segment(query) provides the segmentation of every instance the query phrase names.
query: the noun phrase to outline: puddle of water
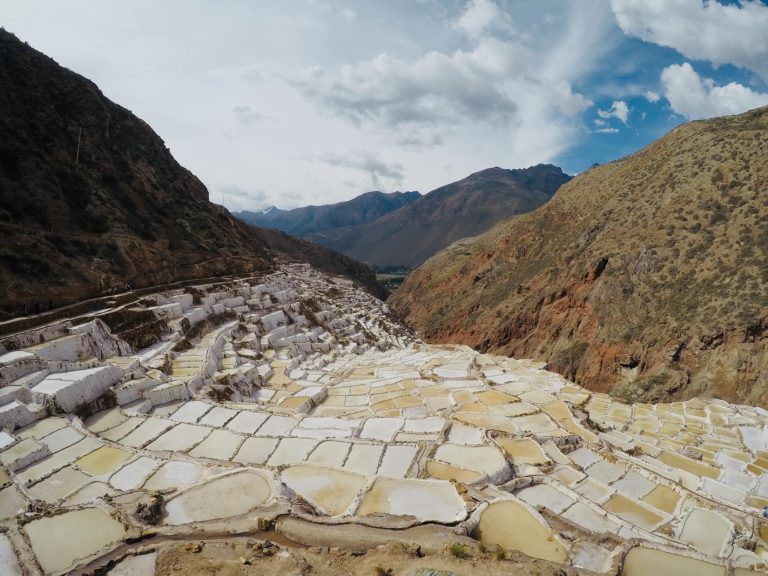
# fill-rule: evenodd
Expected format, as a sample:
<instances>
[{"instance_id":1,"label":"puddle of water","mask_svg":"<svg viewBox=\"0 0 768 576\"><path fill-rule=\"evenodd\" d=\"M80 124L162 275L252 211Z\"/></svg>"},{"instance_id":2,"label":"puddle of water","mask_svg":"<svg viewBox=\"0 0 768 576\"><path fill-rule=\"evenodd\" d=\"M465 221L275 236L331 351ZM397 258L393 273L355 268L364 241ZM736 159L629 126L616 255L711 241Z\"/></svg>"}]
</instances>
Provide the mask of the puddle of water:
<instances>
[{"instance_id":1,"label":"puddle of water","mask_svg":"<svg viewBox=\"0 0 768 576\"><path fill-rule=\"evenodd\" d=\"M344 513L358 494L367 485L367 478L363 475L316 467L299 465L290 467L284 470L281 475L284 482L288 487L310 503L320 512L332 516L337 516Z\"/></svg>"},{"instance_id":2,"label":"puddle of water","mask_svg":"<svg viewBox=\"0 0 768 576\"><path fill-rule=\"evenodd\" d=\"M110 475L128 461L132 456L131 452L109 446L104 446L78 459L75 463L80 469L92 476L103 476Z\"/></svg>"},{"instance_id":3,"label":"puddle of water","mask_svg":"<svg viewBox=\"0 0 768 576\"><path fill-rule=\"evenodd\" d=\"M510 500L506 500L490 504L482 513L475 535L485 545L493 544L509 550L518 550L532 557L560 563L564 563L567 553L566 549L557 539L555 534L548 526L541 517L533 513L520 503Z\"/></svg>"},{"instance_id":4,"label":"puddle of water","mask_svg":"<svg viewBox=\"0 0 768 576\"><path fill-rule=\"evenodd\" d=\"M655 488L640 500L666 513L673 514L681 497L677 492L665 486L661 485Z\"/></svg>"},{"instance_id":5,"label":"puddle of water","mask_svg":"<svg viewBox=\"0 0 768 576\"><path fill-rule=\"evenodd\" d=\"M357 511L358 516L377 514L389 514L399 516L414 516L422 522L431 522L453 523L466 518L466 507L453 486L448 482L436 480L397 480L378 478L370 491L366 494Z\"/></svg>"},{"instance_id":6,"label":"puddle of water","mask_svg":"<svg viewBox=\"0 0 768 576\"><path fill-rule=\"evenodd\" d=\"M615 514L626 521L646 530L651 531L665 519L662 516L644 507L637 502L620 494L616 494L605 504L604 508L610 512Z\"/></svg>"},{"instance_id":7,"label":"puddle of water","mask_svg":"<svg viewBox=\"0 0 768 576\"><path fill-rule=\"evenodd\" d=\"M497 440L502 449L512 458L515 465L527 464L536 465L541 465L549 463L549 459L539 444L533 440L528 438L520 439L502 438Z\"/></svg>"},{"instance_id":8,"label":"puddle of water","mask_svg":"<svg viewBox=\"0 0 768 576\"><path fill-rule=\"evenodd\" d=\"M59 571L70 567L76 560L88 557L123 538L126 531L122 524L113 518L106 512L97 508L88 508L50 517L46 517L30 522L23 527L29 537L32 549L44 571L49 572Z\"/></svg>"},{"instance_id":9,"label":"puddle of water","mask_svg":"<svg viewBox=\"0 0 768 576\"><path fill-rule=\"evenodd\" d=\"M267 502L271 497L273 492L272 483L265 475L255 470L248 470L215 478L204 484L192 488L169 501L166 507L165 524L174 525L225 518L242 515Z\"/></svg>"},{"instance_id":10,"label":"puddle of water","mask_svg":"<svg viewBox=\"0 0 768 576\"><path fill-rule=\"evenodd\" d=\"M661 575L690 576L725 576L725 571L724 567L709 563L696 559L673 554L660 550L637 547L629 551L625 558L621 576L657 576Z\"/></svg>"}]
</instances>

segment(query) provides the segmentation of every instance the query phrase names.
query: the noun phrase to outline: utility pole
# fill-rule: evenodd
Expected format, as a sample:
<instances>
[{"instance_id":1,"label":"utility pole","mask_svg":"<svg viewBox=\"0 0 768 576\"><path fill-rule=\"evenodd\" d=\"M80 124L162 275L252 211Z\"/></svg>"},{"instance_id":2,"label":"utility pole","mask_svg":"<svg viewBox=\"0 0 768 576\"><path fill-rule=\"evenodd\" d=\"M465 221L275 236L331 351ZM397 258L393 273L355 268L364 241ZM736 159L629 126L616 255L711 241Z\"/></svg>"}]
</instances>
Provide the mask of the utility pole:
<instances>
[{"instance_id":1,"label":"utility pole","mask_svg":"<svg viewBox=\"0 0 768 576\"><path fill-rule=\"evenodd\" d=\"M82 131L82 127L79 128L76 153L75 164L77 165L79 161L79 154L81 138Z\"/></svg>"}]
</instances>

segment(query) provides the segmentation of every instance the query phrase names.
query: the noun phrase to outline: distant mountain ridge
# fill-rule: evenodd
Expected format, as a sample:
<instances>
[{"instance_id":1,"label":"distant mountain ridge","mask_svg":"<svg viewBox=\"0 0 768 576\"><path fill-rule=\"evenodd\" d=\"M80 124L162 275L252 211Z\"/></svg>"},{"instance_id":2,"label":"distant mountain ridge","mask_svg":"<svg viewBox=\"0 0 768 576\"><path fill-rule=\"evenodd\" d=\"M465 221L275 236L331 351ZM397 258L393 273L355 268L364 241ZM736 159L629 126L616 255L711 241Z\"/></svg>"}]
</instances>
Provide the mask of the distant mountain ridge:
<instances>
[{"instance_id":1,"label":"distant mountain ridge","mask_svg":"<svg viewBox=\"0 0 768 576\"><path fill-rule=\"evenodd\" d=\"M385 295L369 268L340 254L276 231L252 228L209 201L206 187L174 159L160 137L142 120L105 97L94 83L65 68L0 28L0 284L0 317L51 303L59 305L126 288L151 286L181 280L272 269L277 260L301 260L329 272L349 275L378 296Z\"/></svg>"},{"instance_id":2,"label":"distant mountain ridge","mask_svg":"<svg viewBox=\"0 0 768 576\"><path fill-rule=\"evenodd\" d=\"M261 212L246 211L236 212L235 215L251 225L277 229L298 236L305 236L337 228L366 224L415 200L420 197L419 192L399 192L387 193L373 191L365 193L350 200L334 204L316 206L312 205L289 210L282 210L273 206Z\"/></svg>"},{"instance_id":3,"label":"distant mountain ridge","mask_svg":"<svg viewBox=\"0 0 768 576\"><path fill-rule=\"evenodd\" d=\"M386 267L415 268L443 248L460 239L481 234L503 219L535 209L547 202L562 184L572 179L557 166L540 164L529 168L512 170L495 167L480 171L461 180L438 188L418 198L412 202L369 223L358 226L315 233L304 237L373 266Z\"/></svg>"},{"instance_id":4,"label":"distant mountain ridge","mask_svg":"<svg viewBox=\"0 0 768 576\"><path fill-rule=\"evenodd\" d=\"M555 165L540 165L527 168L509 170L496 167L486 169L422 195L417 192L392 193L370 192L345 202L331 205L305 207L287 211L276 209L261 213L242 212L235 214L246 222L283 230L345 254L377 268L411 269L458 239L481 234L503 219L532 210L547 202L559 187L572 178Z\"/></svg>"}]
</instances>

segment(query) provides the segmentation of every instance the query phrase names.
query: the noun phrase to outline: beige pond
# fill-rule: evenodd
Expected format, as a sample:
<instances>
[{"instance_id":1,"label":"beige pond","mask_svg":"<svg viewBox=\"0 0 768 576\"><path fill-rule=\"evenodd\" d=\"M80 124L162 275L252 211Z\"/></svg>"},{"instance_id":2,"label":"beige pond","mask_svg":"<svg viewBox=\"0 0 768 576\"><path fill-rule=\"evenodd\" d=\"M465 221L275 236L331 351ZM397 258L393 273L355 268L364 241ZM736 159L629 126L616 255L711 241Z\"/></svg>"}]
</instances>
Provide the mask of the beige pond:
<instances>
[{"instance_id":1,"label":"beige pond","mask_svg":"<svg viewBox=\"0 0 768 576\"><path fill-rule=\"evenodd\" d=\"M619 494L615 494L604 506L606 510L615 514L626 521L631 523L645 530L652 531L666 519L662 516L654 512L648 507L643 506L639 502Z\"/></svg>"},{"instance_id":2,"label":"beige pond","mask_svg":"<svg viewBox=\"0 0 768 576\"><path fill-rule=\"evenodd\" d=\"M324 468L299 465L290 467L284 470L281 475L283 482L294 492L306 500L320 512L332 516L337 516L344 513L358 494L367 485L367 479L364 475Z\"/></svg>"},{"instance_id":3,"label":"beige pond","mask_svg":"<svg viewBox=\"0 0 768 576\"><path fill-rule=\"evenodd\" d=\"M663 575L686 576L725 576L725 567L709 563L696 559L673 554L659 550L640 547L631 549L625 558L621 576L659 576Z\"/></svg>"},{"instance_id":4,"label":"beige pond","mask_svg":"<svg viewBox=\"0 0 768 576\"><path fill-rule=\"evenodd\" d=\"M510 468L501 451L492 446L461 446L446 443L438 446L433 458L451 465L485 474L493 481L497 483L502 482L508 478L511 473Z\"/></svg>"},{"instance_id":5,"label":"beige pond","mask_svg":"<svg viewBox=\"0 0 768 576\"><path fill-rule=\"evenodd\" d=\"M475 471L469 470L429 459L425 467L428 475L436 479L449 480L470 484L480 479L483 475Z\"/></svg>"},{"instance_id":6,"label":"beige pond","mask_svg":"<svg viewBox=\"0 0 768 576\"><path fill-rule=\"evenodd\" d=\"M358 516L385 514L400 516L412 516L423 522L437 522L452 523L466 518L466 506L454 488L449 482L437 480L399 480L379 478L364 498L357 511Z\"/></svg>"},{"instance_id":7,"label":"beige pond","mask_svg":"<svg viewBox=\"0 0 768 576\"><path fill-rule=\"evenodd\" d=\"M215 478L204 484L192 488L169 501L166 507L165 523L171 525L225 518L244 514L265 503L271 498L273 491L272 483L266 475L255 470L247 470Z\"/></svg>"},{"instance_id":8,"label":"beige pond","mask_svg":"<svg viewBox=\"0 0 768 576\"><path fill-rule=\"evenodd\" d=\"M659 485L641 499L642 501L662 511L673 515L681 496L672 489L662 485Z\"/></svg>"},{"instance_id":9,"label":"beige pond","mask_svg":"<svg viewBox=\"0 0 768 576\"><path fill-rule=\"evenodd\" d=\"M562 563L566 560L567 551L543 519L518 502L511 500L506 500L490 504L483 512L476 530L476 535L483 544L493 544L509 550L518 550L530 556L555 562Z\"/></svg>"},{"instance_id":10,"label":"beige pond","mask_svg":"<svg viewBox=\"0 0 768 576\"><path fill-rule=\"evenodd\" d=\"M527 438L521 439L502 438L497 440L502 449L511 457L515 465L529 464L536 465L541 465L549 463L550 459L544 452L540 445L536 441Z\"/></svg>"},{"instance_id":11,"label":"beige pond","mask_svg":"<svg viewBox=\"0 0 768 576\"><path fill-rule=\"evenodd\" d=\"M124 526L103 510L96 508L89 508L31 521L23 527L29 537L35 556L45 572L56 572L70 567L76 560L86 558L121 540L126 532Z\"/></svg>"},{"instance_id":12,"label":"beige pond","mask_svg":"<svg viewBox=\"0 0 768 576\"><path fill-rule=\"evenodd\" d=\"M690 544L697 550L710 556L719 556L733 529L732 523L726 518L717 512L700 508L693 508L689 514L678 539L682 542Z\"/></svg>"},{"instance_id":13,"label":"beige pond","mask_svg":"<svg viewBox=\"0 0 768 576\"><path fill-rule=\"evenodd\" d=\"M131 458L132 454L125 450L108 446L104 446L78 459L75 463L81 470L93 476L103 476L110 475L117 470Z\"/></svg>"}]
</instances>

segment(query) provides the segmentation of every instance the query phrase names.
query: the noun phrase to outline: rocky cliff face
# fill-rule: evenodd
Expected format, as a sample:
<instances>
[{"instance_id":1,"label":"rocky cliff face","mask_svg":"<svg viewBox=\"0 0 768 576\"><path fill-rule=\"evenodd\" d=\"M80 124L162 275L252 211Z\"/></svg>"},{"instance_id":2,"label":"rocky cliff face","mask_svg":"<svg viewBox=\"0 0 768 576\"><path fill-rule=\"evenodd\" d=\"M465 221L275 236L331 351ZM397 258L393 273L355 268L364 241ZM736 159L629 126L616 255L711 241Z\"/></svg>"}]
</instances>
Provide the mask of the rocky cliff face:
<instances>
[{"instance_id":1,"label":"rocky cliff face","mask_svg":"<svg viewBox=\"0 0 768 576\"><path fill-rule=\"evenodd\" d=\"M693 397L702 394L764 406L768 403L768 107L741 115L685 124L631 157L592 169L569 182L542 208L502 223L483 236L454 244L414 272L390 302L431 341L467 343L479 349L546 360L552 368L594 390L609 391L631 400L644 401Z\"/></svg>"},{"instance_id":2,"label":"rocky cliff face","mask_svg":"<svg viewBox=\"0 0 768 576\"><path fill-rule=\"evenodd\" d=\"M492 168L475 173L460 181L443 186L367 224L331 230L309 235L309 239L372 265L382 267L415 268L437 252L460 238L481 234L505 218L532 210L547 202L558 188L571 178L554 165L541 165L525 169L515 170Z\"/></svg>"},{"instance_id":3,"label":"rocky cliff face","mask_svg":"<svg viewBox=\"0 0 768 576\"><path fill-rule=\"evenodd\" d=\"M126 284L137 287L161 284L182 279L269 269L275 259L303 254L305 260L326 271L351 274L381 295L372 272L348 259L300 241L247 226L221 207L210 203L205 185L175 161L163 142L147 124L122 107L108 100L92 82L62 67L5 31L0 29L0 256L0 309L13 314L53 301L56 305L124 288Z\"/></svg>"}]
</instances>

